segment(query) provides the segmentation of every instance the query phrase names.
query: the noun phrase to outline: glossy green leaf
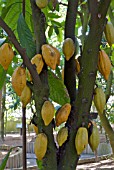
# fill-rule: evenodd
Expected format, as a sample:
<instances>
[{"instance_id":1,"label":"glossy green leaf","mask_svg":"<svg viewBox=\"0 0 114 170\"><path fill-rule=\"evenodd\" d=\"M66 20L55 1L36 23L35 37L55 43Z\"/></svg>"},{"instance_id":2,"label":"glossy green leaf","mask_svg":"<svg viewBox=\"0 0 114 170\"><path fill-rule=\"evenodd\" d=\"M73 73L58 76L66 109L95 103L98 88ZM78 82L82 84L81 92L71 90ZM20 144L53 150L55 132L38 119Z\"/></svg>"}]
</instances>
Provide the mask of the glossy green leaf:
<instances>
[{"instance_id":1,"label":"glossy green leaf","mask_svg":"<svg viewBox=\"0 0 114 170\"><path fill-rule=\"evenodd\" d=\"M50 71L48 71L48 78L50 90L50 98L55 102L61 105L63 105L68 102L69 102L69 98L64 85L62 81L62 80L59 79L55 74Z\"/></svg>"},{"instance_id":2,"label":"glossy green leaf","mask_svg":"<svg viewBox=\"0 0 114 170\"><path fill-rule=\"evenodd\" d=\"M5 157L2 161L1 165L0 166L0 170L4 170L6 166L8 159L10 155L10 154L15 147L12 147L9 151Z\"/></svg>"},{"instance_id":3,"label":"glossy green leaf","mask_svg":"<svg viewBox=\"0 0 114 170\"><path fill-rule=\"evenodd\" d=\"M18 35L20 42L24 49L25 47L26 51L26 52L29 58L31 59L36 53L36 48L35 43L34 43L32 34L26 22L25 21L25 20L22 14L19 16L19 17L17 25L17 29Z\"/></svg>"},{"instance_id":4,"label":"glossy green leaf","mask_svg":"<svg viewBox=\"0 0 114 170\"><path fill-rule=\"evenodd\" d=\"M50 38L53 32L53 28L52 25L49 29L48 34L49 38Z\"/></svg>"}]
</instances>

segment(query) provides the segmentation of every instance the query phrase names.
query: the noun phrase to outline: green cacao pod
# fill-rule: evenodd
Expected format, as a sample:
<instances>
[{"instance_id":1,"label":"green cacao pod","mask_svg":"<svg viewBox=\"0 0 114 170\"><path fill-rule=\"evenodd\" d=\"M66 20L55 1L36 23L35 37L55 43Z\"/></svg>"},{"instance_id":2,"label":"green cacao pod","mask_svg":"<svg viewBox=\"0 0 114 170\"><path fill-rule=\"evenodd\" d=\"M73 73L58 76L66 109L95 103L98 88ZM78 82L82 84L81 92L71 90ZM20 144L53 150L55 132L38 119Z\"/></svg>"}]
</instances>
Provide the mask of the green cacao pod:
<instances>
[{"instance_id":1,"label":"green cacao pod","mask_svg":"<svg viewBox=\"0 0 114 170\"><path fill-rule=\"evenodd\" d=\"M52 120L54 116L55 108L54 110L54 105L49 101L45 101L42 107L41 112L42 118L44 122L45 126L48 126L49 124Z\"/></svg>"},{"instance_id":2,"label":"green cacao pod","mask_svg":"<svg viewBox=\"0 0 114 170\"><path fill-rule=\"evenodd\" d=\"M114 27L112 23L111 22L107 22L106 27L105 25L105 30L104 31L106 39L109 45L112 46L113 43L114 45Z\"/></svg>"},{"instance_id":3,"label":"green cacao pod","mask_svg":"<svg viewBox=\"0 0 114 170\"><path fill-rule=\"evenodd\" d=\"M99 114L100 112L102 115L106 102L106 98L104 93L102 89L102 88L101 88L98 87L94 89L94 99L93 100L96 108Z\"/></svg>"},{"instance_id":4,"label":"green cacao pod","mask_svg":"<svg viewBox=\"0 0 114 170\"><path fill-rule=\"evenodd\" d=\"M6 43L5 43L1 46L0 51L0 63L4 69L5 70L7 70L10 64L13 59L14 55L14 53L10 44Z\"/></svg>"},{"instance_id":5,"label":"green cacao pod","mask_svg":"<svg viewBox=\"0 0 114 170\"><path fill-rule=\"evenodd\" d=\"M31 89L26 85L23 90L20 97L21 103L22 101L22 106L23 108L27 106L26 105L30 102L32 94Z\"/></svg>"},{"instance_id":6,"label":"green cacao pod","mask_svg":"<svg viewBox=\"0 0 114 170\"><path fill-rule=\"evenodd\" d=\"M65 55L65 59L68 61L73 55L75 51L75 46L73 40L70 38L66 38L64 41L62 51L63 49L63 54Z\"/></svg>"},{"instance_id":7,"label":"green cacao pod","mask_svg":"<svg viewBox=\"0 0 114 170\"><path fill-rule=\"evenodd\" d=\"M67 140L68 134L68 128L66 127L62 127L59 131L57 135L57 141L59 146L63 146L61 145Z\"/></svg>"},{"instance_id":8,"label":"green cacao pod","mask_svg":"<svg viewBox=\"0 0 114 170\"><path fill-rule=\"evenodd\" d=\"M40 9L45 8L48 4L48 0L36 0L36 4Z\"/></svg>"},{"instance_id":9,"label":"green cacao pod","mask_svg":"<svg viewBox=\"0 0 114 170\"><path fill-rule=\"evenodd\" d=\"M38 160L42 160L46 153L47 149L47 142L48 144L47 136L43 133L39 133L36 138L35 140L34 147L34 151L36 156Z\"/></svg>"},{"instance_id":10,"label":"green cacao pod","mask_svg":"<svg viewBox=\"0 0 114 170\"><path fill-rule=\"evenodd\" d=\"M19 97L20 95L21 97L21 94L23 90L26 85L26 72L25 68L24 68L20 66L18 67L14 70L14 71L12 75L12 86L15 91Z\"/></svg>"},{"instance_id":11,"label":"green cacao pod","mask_svg":"<svg viewBox=\"0 0 114 170\"><path fill-rule=\"evenodd\" d=\"M75 145L77 152L78 155L80 155L85 149L88 143L88 133L86 128L84 127L80 127L77 132L75 139Z\"/></svg>"},{"instance_id":12,"label":"green cacao pod","mask_svg":"<svg viewBox=\"0 0 114 170\"><path fill-rule=\"evenodd\" d=\"M100 138L99 133L97 126L93 125L92 133L89 139L89 144L93 152L96 150L100 142Z\"/></svg>"},{"instance_id":13,"label":"green cacao pod","mask_svg":"<svg viewBox=\"0 0 114 170\"><path fill-rule=\"evenodd\" d=\"M98 69L100 73L104 76L105 80L108 80L111 70L111 62L108 56L104 50L100 50L102 51L99 51L98 60Z\"/></svg>"},{"instance_id":14,"label":"green cacao pod","mask_svg":"<svg viewBox=\"0 0 114 170\"><path fill-rule=\"evenodd\" d=\"M64 122L66 122L70 113L71 109L71 105L68 103L67 103L64 105L57 111L55 119L56 121L56 126L58 126Z\"/></svg>"}]
</instances>

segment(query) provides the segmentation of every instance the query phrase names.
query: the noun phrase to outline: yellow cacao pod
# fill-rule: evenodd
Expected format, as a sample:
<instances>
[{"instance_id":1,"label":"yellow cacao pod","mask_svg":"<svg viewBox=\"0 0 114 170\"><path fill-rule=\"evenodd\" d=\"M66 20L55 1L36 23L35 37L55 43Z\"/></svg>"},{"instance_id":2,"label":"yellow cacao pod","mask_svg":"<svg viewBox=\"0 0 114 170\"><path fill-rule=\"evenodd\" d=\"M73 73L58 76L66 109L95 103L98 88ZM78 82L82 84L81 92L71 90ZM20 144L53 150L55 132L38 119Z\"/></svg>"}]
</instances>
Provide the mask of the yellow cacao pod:
<instances>
[{"instance_id":1,"label":"yellow cacao pod","mask_svg":"<svg viewBox=\"0 0 114 170\"><path fill-rule=\"evenodd\" d=\"M57 135L57 141L59 146L62 146L65 141L67 140L68 134L68 128L66 127L62 127L59 131Z\"/></svg>"},{"instance_id":2,"label":"yellow cacao pod","mask_svg":"<svg viewBox=\"0 0 114 170\"><path fill-rule=\"evenodd\" d=\"M14 53L10 44L6 43L5 43L1 46L0 51L0 63L4 69L5 70L7 70L10 64L13 59L14 55Z\"/></svg>"},{"instance_id":3,"label":"yellow cacao pod","mask_svg":"<svg viewBox=\"0 0 114 170\"><path fill-rule=\"evenodd\" d=\"M54 70L56 69L57 60L57 56L55 51L50 45L46 44L42 45L42 55L45 62L48 66Z\"/></svg>"},{"instance_id":4,"label":"yellow cacao pod","mask_svg":"<svg viewBox=\"0 0 114 170\"><path fill-rule=\"evenodd\" d=\"M106 27L105 25L105 30L104 31L106 39L109 45L112 46L113 43L114 45L114 27L112 23L111 22L107 22Z\"/></svg>"},{"instance_id":5,"label":"yellow cacao pod","mask_svg":"<svg viewBox=\"0 0 114 170\"><path fill-rule=\"evenodd\" d=\"M106 98L104 93L102 89L102 88L97 87L96 89L95 87L94 94L94 99L93 100L96 108L98 112L99 113L103 113L104 108L106 103Z\"/></svg>"},{"instance_id":6,"label":"yellow cacao pod","mask_svg":"<svg viewBox=\"0 0 114 170\"><path fill-rule=\"evenodd\" d=\"M100 137L99 132L97 126L93 125L92 133L89 139L89 141L88 141L91 148L93 152L97 149L100 142Z\"/></svg>"},{"instance_id":7,"label":"yellow cacao pod","mask_svg":"<svg viewBox=\"0 0 114 170\"><path fill-rule=\"evenodd\" d=\"M49 101L45 101L42 107L41 112L42 118L44 122L45 126L48 126L49 124L52 120L54 116L54 110L55 112L54 105Z\"/></svg>"},{"instance_id":8,"label":"yellow cacao pod","mask_svg":"<svg viewBox=\"0 0 114 170\"><path fill-rule=\"evenodd\" d=\"M30 102L32 94L31 89L26 85L23 90L20 97L21 103L22 101L22 106L23 108L27 106L26 105Z\"/></svg>"},{"instance_id":9,"label":"yellow cacao pod","mask_svg":"<svg viewBox=\"0 0 114 170\"><path fill-rule=\"evenodd\" d=\"M56 63L59 67L60 63L60 54L59 50L55 47L54 48L51 44L50 47L52 47L56 54L57 59L57 63Z\"/></svg>"},{"instance_id":10,"label":"yellow cacao pod","mask_svg":"<svg viewBox=\"0 0 114 170\"><path fill-rule=\"evenodd\" d=\"M34 147L34 151L36 156L38 160L42 160L46 153L47 149L47 144L48 142L46 134L42 133L39 133L36 138L35 140Z\"/></svg>"},{"instance_id":11,"label":"yellow cacao pod","mask_svg":"<svg viewBox=\"0 0 114 170\"><path fill-rule=\"evenodd\" d=\"M38 127L33 124L33 128L36 134L38 134Z\"/></svg>"},{"instance_id":12,"label":"yellow cacao pod","mask_svg":"<svg viewBox=\"0 0 114 170\"><path fill-rule=\"evenodd\" d=\"M57 111L55 119L56 121L56 126L58 126L63 123L67 121L69 115L71 110L71 105L68 103L67 103L64 105Z\"/></svg>"},{"instance_id":13,"label":"yellow cacao pod","mask_svg":"<svg viewBox=\"0 0 114 170\"><path fill-rule=\"evenodd\" d=\"M80 65L78 59L75 59L76 63L76 74L78 75L80 72Z\"/></svg>"},{"instance_id":14,"label":"yellow cacao pod","mask_svg":"<svg viewBox=\"0 0 114 170\"><path fill-rule=\"evenodd\" d=\"M31 63L36 65L36 69L38 73L39 74L40 74L43 68L44 64L42 57L42 55L41 54L37 54L31 59Z\"/></svg>"},{"instance_id":15,"label":"yellow cacao pod","mask_svg":"<svg viewBox=\"0 0 114 170\"><path fill-rule=\"evenodd\" d=\"M25 68L24 68L20 66L15 69L13 74L12 75L12 86L14 90L17 94L19 96L21 96L21 94L23 90L26 85L26 72Z\"/></svg>"},{"instance_id":16,"label":"yellow cacao pod","mask_svg":"<svg viewBox=\"0 0 114 170\"><path fill-rule=\"evenodd\" d=\"M82 127L80 127L77 132L75 139L75 145L77 152L78 155L80 155L85 149L88 143L88 133L86 128Z\"/></svg>"},{"instance_id":17,"label":"yellow cacao pod","mask_svg":"<svg viewBox=\"0 0 114 170\"><path fill-rule=\"evenodd\" d=\"M48 0L36 0L36 4L40 9L45 8L48 4Z\"/></svg>"},{"instance_id":18,"label":"yellow cacao pod","mask_svg":"<svg viewBox=\"0 0 114 170\"><path fill-rule=\"evenodd\" d=\"M73 55L75 51L75 46L73 40L70 38L66 38L64 41L62 51L63 49L63 54L65 55L65 59L68 61Z\"/></svg>"},{"instance_id":19,"label":"yellow cacao pod","mask_svg":"<svg viewBox=\"0 0 114 170\"><path fill-rule=\"evenodd\" d=\"M100 73L104 76L105 80L108 80L111 70L111 62L108 56L104 50L100 50L102 51L99 51L98 60L98 69Z\"/></svg>"}]
</instances>

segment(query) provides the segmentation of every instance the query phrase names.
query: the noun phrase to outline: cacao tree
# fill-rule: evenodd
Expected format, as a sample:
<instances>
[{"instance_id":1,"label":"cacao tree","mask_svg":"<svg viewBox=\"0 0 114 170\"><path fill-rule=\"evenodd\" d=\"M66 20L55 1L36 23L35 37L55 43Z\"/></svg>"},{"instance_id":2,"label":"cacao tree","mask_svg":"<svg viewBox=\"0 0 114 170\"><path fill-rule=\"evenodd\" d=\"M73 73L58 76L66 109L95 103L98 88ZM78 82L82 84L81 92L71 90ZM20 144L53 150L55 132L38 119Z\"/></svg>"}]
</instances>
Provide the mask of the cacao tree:
<instances>
[{"instance_id":1,"label":"cacao tree","mask_svg":"<svg viewBox=\"0 0 114 170\"><path fill-rule=\"evenodd\" d=\"M32 98L35 104L36 114L33 118L33 121L38 128L38 133L43 136L41 141L45 140L44 136L46 135L46 149L41 151L45 154L42 160L38 160L39 168L49 170L53 169L56 170L65 170L76 169L77 164L80 156L75 145L75 139L78 129L81 127L88 130L88 126L90 115L90 111L93 99L94 89L98 84L103 85L99 80L99 75L102 76L98 70L98 56L100 48L107 51L113 64L113 43L110 45L103 32L104 32L107 21L106 16L113 24L114 18L113 10L114 8L114 2L110 0L101 0L97 1L85 0L70 0L58 1L56 0L44 1L43 7L40 6L38 0L8 0L1 3L0 24L6 41L12 45L12 48L16 50L15 58L18 58L18 65L27 70L28 70L33 80L27 79L27 86L31 89L33 97ZM46 126L42 118L41 112L43 104L47 99L58 103L63 107L66 103L70 103L71 109L68 119L65 119L65 126L68 130L68 135L67 139L63 145L59 147L56 146L53 131L56 125L55 118ZM49 54L54 57L54 49L52 49L51 45L58 47L61 53L61 59L60 66L58 66L56 57L54 61L56 68L48 66ZM106 131L109 135L109 139L113 141L112 137L114 133L109 123L105 113L99 113L101 120ZM44 65L40 73L37 72L37 66L36 66L30 62L36 54L40 54L44 56L45 52L45 58L43 58ZM111 92L113 68L111 68L110 75L107 80L102 79L107 83L107 102ZM14 66L10 64L10 69L6 70L1 66L0 71L0 76L2 81L0 81L0 87L2 87L3 83L7 74L9 74L10 70ZM73 47L68 44L65 54L64 50L63 41L69 38L73 41ZM76 74L77 70L75 57L77 57L77 55L80 68L78 73ZM64 64L64 83L62 79L61 70ZM43 51L44 44L51 44L48 48ZM114 144L110 142L113 149L114 148ZM70 57L66 58L66 52ZM25 111L25 106L23 106L23 111ZM50 54L49 48L52 50ZM81 32L79 36L79 31ZM69 54L70 49L71 53ZM18 87L18 85L14 87ZM35 145L37 147L36 142Z\"/></svg>"}]
</instances>

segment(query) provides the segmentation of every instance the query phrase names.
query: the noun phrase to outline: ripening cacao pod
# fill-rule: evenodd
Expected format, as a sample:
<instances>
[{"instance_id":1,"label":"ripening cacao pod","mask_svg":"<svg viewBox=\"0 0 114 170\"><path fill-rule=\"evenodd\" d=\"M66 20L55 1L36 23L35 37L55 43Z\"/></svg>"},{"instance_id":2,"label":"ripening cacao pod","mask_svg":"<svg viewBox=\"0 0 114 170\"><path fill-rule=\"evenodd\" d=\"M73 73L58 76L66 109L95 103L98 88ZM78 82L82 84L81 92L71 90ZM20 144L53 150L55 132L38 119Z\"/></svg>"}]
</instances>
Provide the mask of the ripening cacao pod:
<instances>
[{"instance_id":1,"label":"ripening cacao pod","mask_svg":"<svg viewBox=\"0 0 114 170\"><path fill-rule=\"evenodd\" d=\"M35 140L34 147L34 151L36 156L38 160L42 160L46 153L47 149L47 144L48 142L46 134L42 133L39 133L36 138Z\"/></svg>"},{"instance_id":2,"label":"ripening cacao pod","mask_svg":"<svg viewBox=\"0 0 114 170\"><path fill-rule=\"evenodd\" d=\"M56 54L57 59L57 63L56 63L59 67L60 63L60 54L59 50L55 47L54 47L51 45L50 45L54 50Z\"/></svg>"},{"instance_id":3,"label":"ripening cacao pod","mask_svg":"<svg viewBox=\"0 0 114 170\"><path fill-rule=\"evenodd\" d=\"M103 88L96 87L98 88L95 88L94 92L94 96L93 100L96 108L99 114L100 112L102 115L106 102L106 98L104 93L102 89Z\"/></svg>"},{"instance_id":4,"label":"ripening cacao pod","mask_svg":"<svg viewBox=\"0 0 114 170\"><path fill-rule=\"evenodd\" d=\"M38 134L38 127L33 124L33 128L36 134Z\"/></svg>"},{"instance_id":5,"label":"ripening cacao pod","mask_svg":"<svg viewBox=\"0 0 114 170\"><path fill-rule=\"evenodd\" d=\"M49 124L52 120L54 116L54 110L55 112L54 105L49 101L45 101L42 107L41 112L42 118L44 122L45 126L48 126Z\"/></svg>"},{"instance_id":6,"label":"ripening cacao pod","mask_svg":"<svg viewBox=\"0 0 114 170\"><path fill-rule=\"evenodd\" d=\"M41 54L37 54L31 59L31 63L36 65L36 69L38 73L39 74L40 74L44 65L43 58L42 60L42 55Z\"/></svg>"},{"instance_id":7,"label":"ripening cacao pod","mask_svg":"<svg viewBox=\"0 0 114 170\"><path fill-rule=\"evenodd\" d=\"M66 38L64 41L62 51L63 49L63 54L65 55L65 59L68 61L73 55L75 51L75 46L73 40L70 38Z\"/></svg>"},{"instance_id":8,"label":"ripening cacao pod","mask_svg":"<svg viewBox=\"0 0 114 170\"><path fill-rule=\"evenodd\" d=\"M67 140L68 134L68 128L66 127L62 127L59 131L57 135L57 141L59 146L63 146L61 145Z\"/></svg>"},{"instance_id":9,"label":"ripening cacao pod","mask_svg":"<svg viewBox=\"0 0 114 170\"><path fill-rule=\"evenodd\" d=\"M21 94L20 99L22 103L22 107L25 108L28 103L30 102L32 94L31 89L26 85L23 90Z\"/></svg>"},{"instance_id":10,"label":"ripening cacao pod","mask_svg":"<svg viewBox=\"0 0 114 170\"><path fill-rule=\"evenodd\" d=\"M112 23L111 22L107 22L106 27L105 25L105 30L104 31L106 39L109 45L112 46L113 43L114 45L114 27Z\"/></svg>"},{"instance_id":11,"label":"ripening cacao pod","mask_svg":"<svg viewBox=\"0 0 114 170\"><path fill-rule=\"evenodd\" d=\"M105 80L108 80L111 70L111 62L108 56L104 50L100 50L102 51L99 51L98 60L98 69L100 73L104 76Z\"/></svg>"},{"instance_id":12,"label":"ripening cacao pod","mask_svg":"<svg viewBox=\"0 0 114 170\"><path fill-rule=\"evenodd\" d=\"M92 133L91 136L90 136L88 141L91 148L93 152L96 150L100 142L100 138L99 133L97 126L93 125Z\"/></svg>"},{"instance_id":13,"label":"ripening cacao pod","mask_svg":"<svg viewBox=\"0 0 114 170\"><path fill-rule=\"evenodd\" d=\"M45 62L48 66L54 70L56 69L57 60L57 56L55 51L50 45L46 44L42 45L42 55Z\"/></svg>"},{"instance_id":14,"label":"ripening cacao pod","mask_svg":"<svg viewBox=\"0 0 114 170\"><path fill-rule=\"evenodd\" d=\"M36 0L36 4L40 9L45 8L48 4L48 0Z\"/></svg>"},{"instance_id":15,"label":"ripening cacao pod","mask_svg":"<svg viewBox=\"0 0 114 170\"><path fill-rule=\"evenodd\" d=\"M80 155L85 149L88 143L88 133L86 128L84 127L80 127L77 132L75 139L75 145L77 152L78 155Z\"/></svg>"},{"instance_id":16,"label":"ripening cacao pod","mask_svg":"<svg viewBox=\"0 0 114 170\"><path fill-rule=\"evenodd\" d=\"M69 115L71 110L71 105L68 103L67 103L64 105L57 111L55 119L56 121L56 126L58 126L63 123L67 121Z\"/></svg>"},{"instance_id":17,"label":"ripening cacao pod","mask_svg":"<svg viewBox=\"0 0 114 170\"><path fill-rule=\"evenodd\" d=\"M12 86L14 90L17 94L19 96L21 96L21 94L23 90L26 85L26 72L25 68L24 68L20 66L15 69L13 74L12 75Z\"/></svg>"},{"instance_id":18,"label":"ripening cacao pod","mask_svg":"<svg viewBox=\"0 0 114 170\"><path fill-rule=\"evenodd\" d=\"M79 59L75 59L76 63L76 74L78 75L80 72L80 64L78 60Z\"/></svg>"},{"instance_id":19,"label":"ripening cacao pod","mask_svg":"<svg viewBox=\"0 0 114 170\"><path fill-rule=\"evenodd\" d=\"M10 44L6 43L4 43L0 48L0 63L4 69L5 70L7 70L10 64L13 59L14 55L14 53Z\"/></svg>"}]
</instances>

